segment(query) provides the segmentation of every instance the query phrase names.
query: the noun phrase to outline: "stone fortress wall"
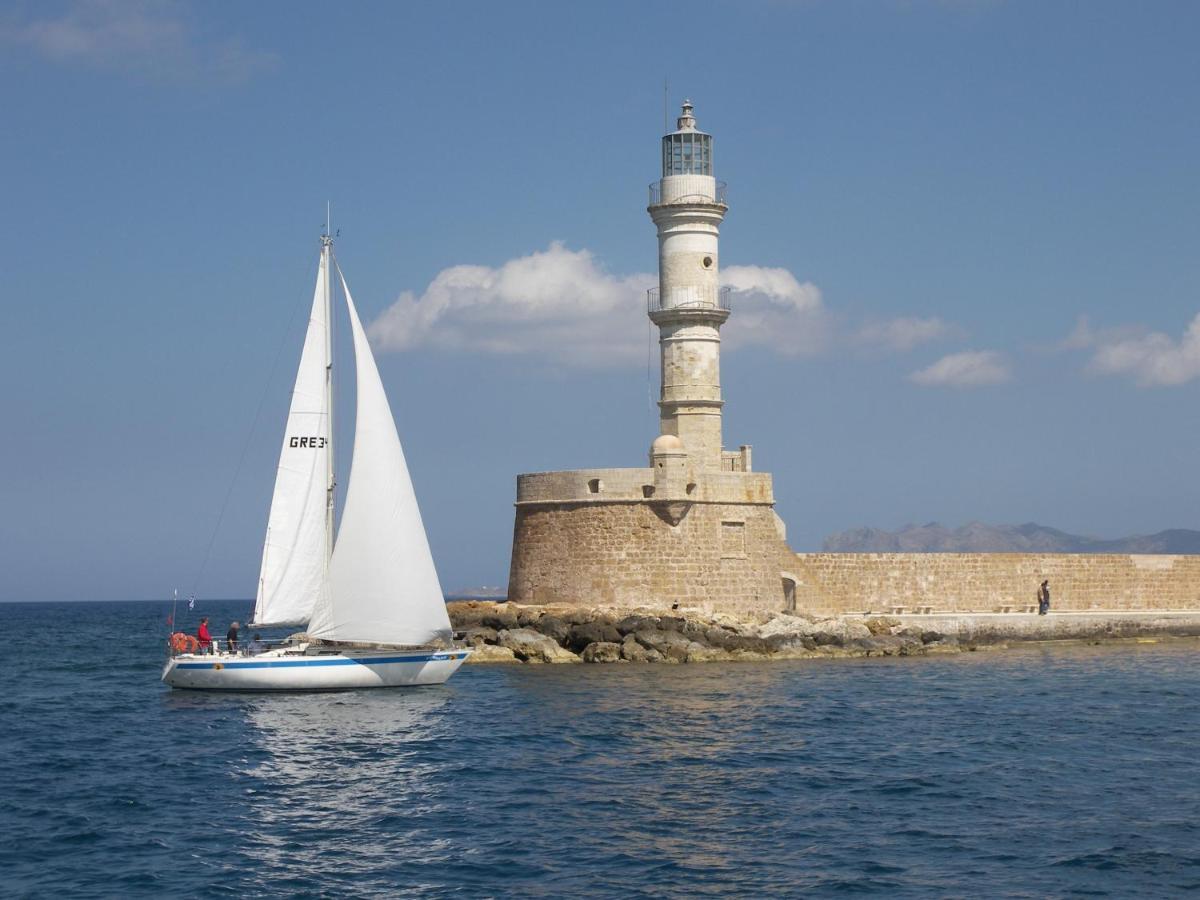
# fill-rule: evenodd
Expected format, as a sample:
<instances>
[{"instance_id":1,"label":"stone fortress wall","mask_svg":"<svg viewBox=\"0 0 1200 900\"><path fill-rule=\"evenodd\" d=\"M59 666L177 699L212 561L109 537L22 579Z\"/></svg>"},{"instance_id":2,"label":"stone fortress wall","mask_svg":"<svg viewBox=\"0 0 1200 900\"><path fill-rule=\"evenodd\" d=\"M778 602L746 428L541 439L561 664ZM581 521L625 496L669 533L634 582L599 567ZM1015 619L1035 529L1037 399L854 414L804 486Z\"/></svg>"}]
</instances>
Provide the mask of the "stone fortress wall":
<instances>
[{"instance_id":1,"label":"stone fortress wall","mask_svg":"<svg viewBox=\"0 0 1200 900\"><path fill-rule=\"evenodd\" d=\"M798 609L820 614L889 613L1023 612L1035 604L1036 591L1042 580L1049 579L1054 612L1200 610L1200 556L1164 555L976 553L803 553L794 555Z\"/></svg>"},{"instance_id":2,"label":"stone fortress wall","mask_svg":"<svg viewBox=\"0 0 1200 900\"><path fill-rule=\"evenodd\" d=\"M1050 579L1054 611L1200 610L1200 556L1148 556L1056 554L945 554L795 553L787 546L785 526L775 512L771 475L753 472L750 448L722 450L719 332L731 311L718 279L718 230L726 211L724 188L712 175L711 137L696 129L691 104L686 102L676 131L663 137L663 178L651 187L649 213L658 231L660 284L648 297L648 315L659 331L661 373L660 430L645 468L589 469L519 475L508 599L525 604L677 608L744 616L786 611L826 614L863 613L995 613L1028 611L1042 579Z\"/></svg>"},{"instance_id":3,"label":"stone fortress wall","mask_svg":"<svg viewBox=\"0 0 1200 900\"><path fill-rule=\"evenodd\" d=\"M770 474L746 472L704 472L672 491L658 466L641 469L600 469L530 474L519 476L508 599L533 604L636 608L648 604L722 611L745 615L780 606L782 594L778 560L786 549L782 523L774 511Z\"/></svg>"}]
</instances>

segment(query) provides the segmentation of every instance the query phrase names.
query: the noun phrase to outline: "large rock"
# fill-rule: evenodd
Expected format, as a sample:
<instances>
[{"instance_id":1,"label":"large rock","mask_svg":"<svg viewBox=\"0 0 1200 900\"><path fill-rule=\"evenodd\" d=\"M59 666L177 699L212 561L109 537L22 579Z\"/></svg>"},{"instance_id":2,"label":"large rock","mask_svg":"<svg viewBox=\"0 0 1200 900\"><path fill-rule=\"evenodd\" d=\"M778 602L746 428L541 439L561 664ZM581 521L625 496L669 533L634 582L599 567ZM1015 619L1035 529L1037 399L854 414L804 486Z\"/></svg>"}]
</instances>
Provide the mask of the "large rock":
<instances>
[{"instance_id":1,"label":"large rock","mask_svg":"<svg viewBox=\"0 0 1200 900\"><path fill-rule=\"evenodd\" d=\"M680 616L662 616L658 618L657 627L664 631L674 631L682 633L688 626L689 620Z\"/></svg>"},{"instance_id":2,"label":"large rock","mask_svg":"<svg viewBox=\"0 0 1200 900\"><path fill-rule=\"evenodd\" d=\"M627 635L640 630L650 629L658 627L658 621L657 617L638 614L634 614L626 616L615 623L615 626L622 635Z\"/></svg>"},{"instance_id":3,"label":"large rock","mask_svg":"<svg viewBox=\"0 0 1200 900\"><path fill-rule=\"evenodd\" d=\"M890 656L894 655L905 656L915 651L919 651L924 646L919 639L899 635L885 634L879 634L869 639L862 640L855 642L864 645L868 655L879 655Z\"/></svg>"},{"instance_id":4,"label":"large rock","mask_svg":"<svg viewBox=\"0 0 1200 900\"><path fill-rule=\"evenodd\" d=\"M818 621L804 616L788 614L777 614L753 630L756 635L766 638L782 635L795 639L814 637L818 633L833 633L838 635L844 640L850 636L846 633L844 620L839 619L827 619ZM860 623L856 623L857 628L853 629L855 636L870 636L870 630Z\"/></svg>"},{"instance_id":5,"label":"large rock","mask_svg":"<svg viewBox=\"0 0 1200 900\"><path fill-rule=\"evenodd\" d=\"M537 631L551 638L561 645L565 645L573 627L556 616L546 614L538 618L533 626Z\"/></svg>"},{"instance_id":6,"label":"large rock","mask_svg":"<svg viewBox=\"0 0 1200 900\"><path fill-rule=\"evenodd\" d=\"M580 657L584 663L613 663L622 661L622 644L615 642L602 641L589 644L584 649Z\"/></svg>"},{"instance_id":7,"label":"large rock","mask_svg":"<svg viewBox=\"0 0 1200 900\"><path fill-rule=\"evenodd\" d=\"M490 602L484 603L477 601L455 601L446 604L447 613L455 630L463 630L471 628L480 624L481 617L494 609L496 603Z\"/></svg>"},{"instance_id":8,"label":"large rock","mask_svg":"<svg viewBox=\"0 0 1200 900\"><path fill-rule=\"evenodd\" d=\"M522 628L533 627L544 614L544 610L537 607L519 607L515 610L517 625Z\"/></svg>"},{"instance_id":9,"label":"large rock","mask_svg":"<svg viewBox=\"0 0 1200 900\"><path fill-rule=\"evenodd\" d=\"M840 647L844 645L845 641L841 635L834 632L818 631L811 636L816 645L821 647L832 646Z\"/></svg>"},{"instance_id":10,"label":"large rock","mask_svg":"<svg viewBox=\"0 0 1200 900\"><path fill-rule=\"evenodd\" d=\"M517 627L516 608L511 604L488 601L457 601L447 604L447 611L453 627L457 630L468 630L478 627L490 627L495 629Z\"/></svg>"},{"instance_id":11,"label":"large rock","mask_svg":"<svg viewBox=\"0 0 1200 900\"><path fill-rule=\"evenodd\" d=\"M494 628L483 626L478 626L468 629L465 633L464 639L467 644L472 646L476 646L484 644L496 644L497 632Z\"/></svg>"},{"instance_id":12,"label":"large rock","mask_svg":"<svg viewBox=\"0 0 1200 900\"><path fill-rule=\"evenodd\" d=\"M712 648L722 650L729 654L738 652L764 654L769 654L802 639L795 635L785 634L771 634L765 637L754 634L738 634L722 628L710 628L705 633L702 643Z\"/></svg>"},{"instance_id":13,"label":"large rock","mask_svg":"<svg viewBox=\"0 0 1200 900\"><path fill-rule=\"evenodd\" d=\"M722 661L728 661L734 658L731 652L723 649L709 646L703 646L699 644L691 645L699 649L689 650L683 662L692 663Z\"/></svg>"},{"instance_id":14,"label":"large rock","mask_svg":"<svg viewBox=\"0 0 1200 900\"><path fill-rule=\"evenodd\" d=\"M512 604L498 604L483 612L479 620L479 624L499 630L517 627L517 613Z\"/></svg>"},{"instance_id":15,"label":"large rock","mask_svg":"<svg viewBox=\"0 0 1200 900\"><path fill-rule=\"evenodd\" d=\"M621 655L623 659L633 662L658 662L664 659L663 655L656 650L649 649L639 643L633 634L628 634L623 640L621 646Z\"/></svg>"},{"instance_id":16,"label":"large rock","mask_svg":"<svg viewBox=\"0 0 1200 900\"><path fill-rule=\"evenodd\" d=\"M901 624L897 619L886 617L874 617L867 620L863 623L871 635L888 635L892 633L894 628Z\"/></svg>"},{"instance_id":17,"label":"large rock","mask_svg":"<svg viewBox=\"0 0 1200 900\"><path fill-rule=\"evenodd\" d=\"M611 622L600 620L573 625L563 643L571 651L580 652L590 644L602 642L620 644L622 640L622 634Z\"/></svg>"},{"instance_id":18,"label":"large rock","mask_svg":"<svg viewBox=\"0 0 1200 900\"><path fill-rule=\"evenodd\" d=\"M506 663L515 664L520 662L512 650L508 648L486 644L482 644L474 648L465 662L470 663L479 663L483 664L490 663Z\"/></svg>"},{"instance_id":19,"label":"large rock","mask_svg":"<svg viewBox=\"0 0 1200 900\"><path fill-rule=\"evenodd\" d=\"M642 629L633 634L634 639L646 649L657 651L666 659L681 662L686 660L689 652L703 650L703 646L689 639L675 630L649 629Z\"/></svg>"},{"instance_id":20,"label":"large rock","mask_svg":"<svg viewBox=\"0 0 1200 900\"><path fill-rule=\"evenodd\" d=\"M613 615L602 610L584 608L574 608L557 613L562 619L572 626L594 621L600 621L611 625L613 621Z\"/></svg>"},{"instance_id":21,"label":"large rock","mask_svg":"<svg viewBox=\"0 0 1200 900\"><path fill-rule=\"evenodd\" d=\"M540 663L574 663L580 661L579 657L562 647L555 641L531 628L504 629L497 634L497 645L511 650L520 661Z\"/></svg>"},{"instance_id":22,"label":"large rock","mask_svg":"<svg viewBox=\"0 0 1200 900\"><path fill-rule=\"evenodd\" d=\"M871 638L873 632L861 621L833 618L814 623L814 634L819 633L834 635L841 638L843 643L859 639Z\"/></svg>"},{"instance_id":23,"label":"large rock","mask_svg":"<svg viewBox=\"0 0 1200 900\"><path fill-rule=\"evenodd\" d=\"M722 627L713 626L705 629L702 636L696 638L697 642L714 649L725 650L736 649L744 645L746 637L735 632Z\"/></svg>"}]
</instances>

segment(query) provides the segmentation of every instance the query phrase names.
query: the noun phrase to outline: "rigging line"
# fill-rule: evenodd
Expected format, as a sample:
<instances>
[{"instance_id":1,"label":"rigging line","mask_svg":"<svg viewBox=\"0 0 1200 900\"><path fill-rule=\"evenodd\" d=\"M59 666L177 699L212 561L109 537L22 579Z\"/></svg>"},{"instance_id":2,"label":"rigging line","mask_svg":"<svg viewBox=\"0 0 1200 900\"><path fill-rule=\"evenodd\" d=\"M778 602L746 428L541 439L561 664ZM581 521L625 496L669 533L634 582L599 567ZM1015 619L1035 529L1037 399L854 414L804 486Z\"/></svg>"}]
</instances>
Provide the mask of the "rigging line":
<instances>
[{"instance_id":1,"label":"rigging line","mask_svg":"<svg viewBox=\"0 0 1200 900\"><path fill-rule=\"evenodd\" d=\"M294 304L291 316L275 353L262 394L259 400L250 429L240 453L233 477L229 484L200 566L193 580L190 596L194 598L196 590L210 559L214 544L246 457L268 395L272 386L281 356L291 334L298 312L302 304Z\"/></svg>"}]
</instances>

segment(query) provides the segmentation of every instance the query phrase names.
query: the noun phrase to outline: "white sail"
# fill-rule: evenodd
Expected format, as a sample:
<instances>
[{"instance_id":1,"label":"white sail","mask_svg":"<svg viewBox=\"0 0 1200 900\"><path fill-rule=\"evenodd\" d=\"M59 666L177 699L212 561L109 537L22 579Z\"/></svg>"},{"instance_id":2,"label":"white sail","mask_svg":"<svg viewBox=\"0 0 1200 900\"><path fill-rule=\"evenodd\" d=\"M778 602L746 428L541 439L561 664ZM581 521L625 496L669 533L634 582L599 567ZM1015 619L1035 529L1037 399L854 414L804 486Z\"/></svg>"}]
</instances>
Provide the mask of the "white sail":
<instances>
[{"instance_id":1,"label":"white sail","mask_svg":"<svg viewBox=\"0 0 1200 900\"><path fill-rule=\"evenodd\" d=\"M315 607L307 632L314 638L336 641L354 641L417 645L451 638L451 625L396 428L372 353L344 278L339 272L350 318L356 362L357 402L354 447L344 509L330 566L329 592Z\"/></svg>"},{"instance_id":2,"label":"white sail","mask_svg":"<svg viewBox=\"0 0 1200 900\"><path fill-rule=\"evenodd\" d=\"M264 548L253 619L255 625L295 624L306 622L318 600L327 593L329 459L332 449L326 383L327 375L328 331L326 293L329 254L323 252L308 326L293 393L277 471Z\"/></svg>"}]
</instances>

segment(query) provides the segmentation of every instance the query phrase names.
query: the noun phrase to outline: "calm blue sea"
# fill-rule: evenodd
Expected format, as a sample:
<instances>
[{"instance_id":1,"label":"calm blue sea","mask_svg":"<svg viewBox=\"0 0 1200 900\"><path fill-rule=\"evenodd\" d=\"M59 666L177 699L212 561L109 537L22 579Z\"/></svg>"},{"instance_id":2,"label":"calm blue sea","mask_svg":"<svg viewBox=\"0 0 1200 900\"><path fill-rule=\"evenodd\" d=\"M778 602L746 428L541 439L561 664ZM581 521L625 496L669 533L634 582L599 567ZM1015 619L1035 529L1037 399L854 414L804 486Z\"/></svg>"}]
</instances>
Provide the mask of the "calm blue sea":
<instances>
[{"instance_id":1,"label":"calm blue sea","mask_svg":"<svg viewBox=\"0 0 1200 900\"><path fill-rule=\"evenodd\" d=\"M1193 643L1097 647L1045 647L937 658L672 666L466 667L443 688L308 695L223 695L169 691L159 683L164 604L0 604L0 878L5 896L534 896L656 897L874 894L880 896L1176 896L1200 890L1200 652ZM190 627L204 611L220 634L248 605L210 602L179 618Z\"/></svg>"}]
</instances>

